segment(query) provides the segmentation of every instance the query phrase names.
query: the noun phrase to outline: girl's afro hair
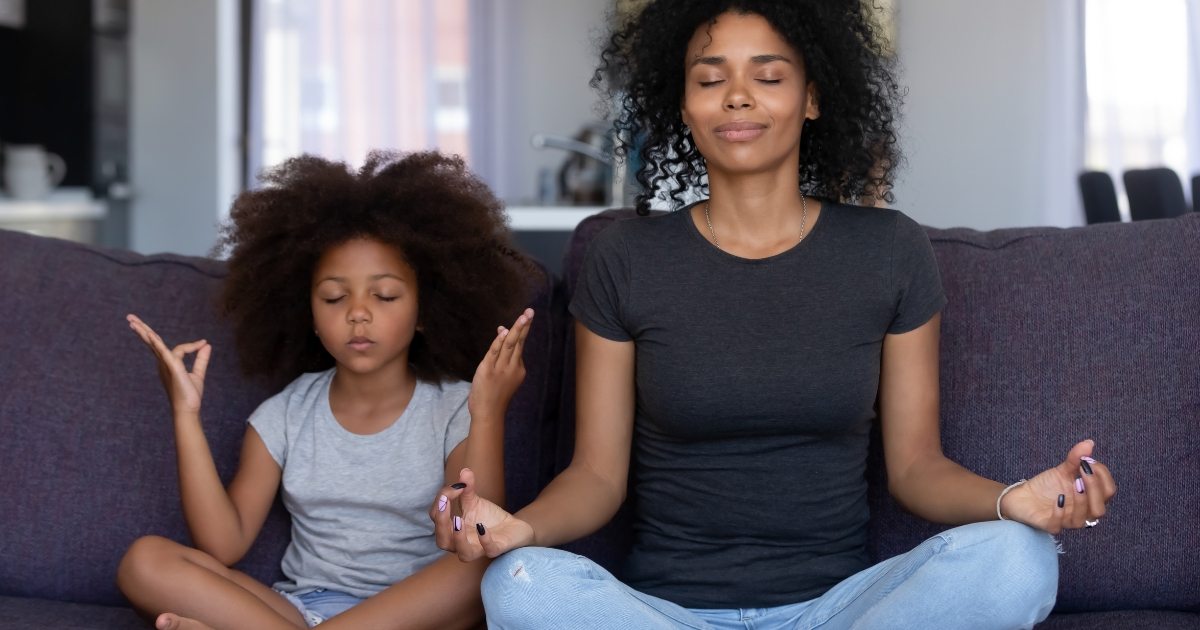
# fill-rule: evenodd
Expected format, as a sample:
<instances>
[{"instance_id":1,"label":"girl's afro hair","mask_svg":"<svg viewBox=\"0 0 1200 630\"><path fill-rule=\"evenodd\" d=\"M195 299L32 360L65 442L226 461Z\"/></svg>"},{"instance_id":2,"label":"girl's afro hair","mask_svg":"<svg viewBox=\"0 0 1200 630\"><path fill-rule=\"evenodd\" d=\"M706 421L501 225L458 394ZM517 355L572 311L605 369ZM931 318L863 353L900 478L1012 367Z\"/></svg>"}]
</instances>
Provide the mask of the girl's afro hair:
<instances>
[{"instance_id":1,"label":"girl's afro hair","mask_svg":"<svg viewBox=\"0 0 1200 630\"><path fill-rule=\"evenodd\" d=\"M310 298L314 271L324 251L354 238L369 238L394 247L418 277L418 322L422 327L411 343L409 360L418 378L432 383L450 379L469 381L494 337L497 326L511 324L527 299L529 281L537 272L532 263L509 247L506 220L501 204L486 186L469 172L461 159L431 152L407 154L375 151L356 173L342 163L307 155L291 159L261 175L262 188L238 195L217 248L229 252L228 273L220 301L221 311L235 323L237 348L245 373L290 381L303 373L329 369L336 364L314 333Z\"/></svg>"}]
</instances>

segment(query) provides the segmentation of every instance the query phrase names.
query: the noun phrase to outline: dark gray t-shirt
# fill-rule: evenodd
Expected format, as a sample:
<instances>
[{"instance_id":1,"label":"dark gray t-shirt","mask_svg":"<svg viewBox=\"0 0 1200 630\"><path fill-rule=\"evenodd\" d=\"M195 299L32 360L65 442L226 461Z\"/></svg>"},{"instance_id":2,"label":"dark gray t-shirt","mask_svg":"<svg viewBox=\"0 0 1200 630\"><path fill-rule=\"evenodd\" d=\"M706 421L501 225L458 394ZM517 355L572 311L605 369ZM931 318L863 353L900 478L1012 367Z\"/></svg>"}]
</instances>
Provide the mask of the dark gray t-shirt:
<instances>
[{"instance_id":1,"label":"dark gray t-shirt","mask_svg":"<svg viewBox=\"0 0 1200 630\"><path fill-rule=\"evenodd\" d=\"M659 216L618 221L599 234L588 249L570 311L591 331L610 340L635 342L637 394L631 480L636 501L635 542L625 578L632 587L690 608L775 607L813 599L870 564L865 548L868 517L864 471L880 373L881 346L885 335L909 332L930 320L946 303L930 241L916 222L894 210L827 204L810 233L797 247L765 259L744 259L719 251L700 234L686 210Z\"/></svg>"}]
</instances>

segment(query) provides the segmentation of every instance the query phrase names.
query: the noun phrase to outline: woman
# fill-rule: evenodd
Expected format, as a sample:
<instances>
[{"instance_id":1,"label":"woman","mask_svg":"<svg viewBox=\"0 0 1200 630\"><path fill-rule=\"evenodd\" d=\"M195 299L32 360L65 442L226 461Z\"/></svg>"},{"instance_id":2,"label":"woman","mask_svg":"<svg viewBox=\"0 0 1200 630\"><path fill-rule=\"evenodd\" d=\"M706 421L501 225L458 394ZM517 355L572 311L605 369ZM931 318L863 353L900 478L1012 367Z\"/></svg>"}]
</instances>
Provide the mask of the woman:
<instances>
[{"instance_id":1,"label":"woman","mask_svg":"<svg viewBox=\"0 0 1200 630\"><path fill-rule=\"evenodd\" d=\"M644 168L639 179L647 191L667 187L672 198L707 181L709 199L668 215L618 222L596 237L585 260L571 310L578 322L577 440L573 463L528 506L512 516L465 489L461 501L467 527L456 532L445 516L437 524L439 545L466 559L501 556L484 576L483 597L492 628L1028 628L1048 616L1056 597L1058 568L1052 533L1095 523L1116 491L1109 469L1091 459L1092 441L1071 445L1062 464L1015 485L984 479L948 460L941 451L938 418L939 313L945 302L930 242L915 222L895 211L838 202L887 200L897 154L893 120L897 89L882 55L877 30L858 1L823 2L657 0L611 37L597 82L625 93L620 126L645 133ZM871 567L865 548L868 513L864 467L877 403L890 491L902 507L930 521L957 525L907 553ZM629 479L636 497L635 543L623 584L591 561L550 547L585 536L605 524L622 504Z\"/></svg>"}]
</instances>

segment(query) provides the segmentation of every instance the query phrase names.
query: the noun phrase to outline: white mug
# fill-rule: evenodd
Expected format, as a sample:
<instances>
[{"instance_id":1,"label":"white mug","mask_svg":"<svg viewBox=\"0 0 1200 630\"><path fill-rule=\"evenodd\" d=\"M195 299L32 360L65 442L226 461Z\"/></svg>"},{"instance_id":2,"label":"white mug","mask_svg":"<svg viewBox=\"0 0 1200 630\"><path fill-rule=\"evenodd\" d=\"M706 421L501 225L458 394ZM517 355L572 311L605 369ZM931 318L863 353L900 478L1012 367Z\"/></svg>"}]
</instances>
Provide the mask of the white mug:
<instances>
[{"instance_id":1,"label":"white mug","mask_svg":"<svg viewBox=\"0 0 1200 630\"><path fill-rule=\"evenodd\" d=\"M46 198L53 189L61 183L66 174L66 164L60 156L48 152L39 145L20 145L10 144L5 146L5 158L4 179L6 191L11 198L22 200L34 200Z\"/></svg>"}]
</instances>

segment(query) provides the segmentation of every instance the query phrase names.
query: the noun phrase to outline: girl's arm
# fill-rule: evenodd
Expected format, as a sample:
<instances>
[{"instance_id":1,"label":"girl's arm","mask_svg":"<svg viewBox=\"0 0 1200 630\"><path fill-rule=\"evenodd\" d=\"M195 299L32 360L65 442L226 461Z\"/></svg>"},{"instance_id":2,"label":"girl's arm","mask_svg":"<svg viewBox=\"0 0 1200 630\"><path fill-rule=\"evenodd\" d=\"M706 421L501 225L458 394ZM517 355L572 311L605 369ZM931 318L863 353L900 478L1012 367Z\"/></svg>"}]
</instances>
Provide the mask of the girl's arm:
<instances>
[{"instance_id":1,"label":"girl's arm","mask_svg":"<svg viewBox=\"0 0 1200 630\"><path fill-rule=\"evenodd\" d=\"M515 515L511 515L495 504L474 494L474 483L481 475L466 473L462 478L465 488L444 490L451 500L459 498L462 505L464 525L458 532L454 530L449 510L438 512L436 504L432 510L439 548L457 552L461 560L468 561L485 556L493 558L512 549L528 545L552 546L578 539L599 529L616 513L625 497L631 451L635 398L634 365L635 351L633 342L616 342L602 338L577 322L577 410L575 452L571 464L544 489L536 500ZM479 535L476 523L484 525L484 535Z\"/></svg>"},{"instance_id":2,"label":"girl's arm","mask_svg":"<svg viewBox=\"0 0 1200 630\"><path fill-rule=\"evenodd\" d=\"M885 459L890 493L903 508L929 521L954 525L997 519L996 503L1007 484L982 478L945 457L941 449L939 422L939 314L915 331L884 337L879 402ZM1063 463L1038 475L1005 495L1001 507L1005 518L1022 522L1053 534L1064 528L1083 528L1085 520L1099 519L1117 489L1108 468L1090 459L1094 442L1087 440L1074 446ZM1082 479L1084 493L1077 492L1076 479Z\"/></svg>"},{"instance_id":3,"label":"girl's arm","mask_svg":"<svg viewBox=\"0 0 1200 630\"><path fill-rule=\"evenodd\" d=\"M200 410L206 369L212 348L203 340L168 348L159 336L137 317L129 315L130 325L157 356L159 372L173 409L181 500L185 519L196 547L229 567L241 559L257 535L271 506L280 481L281 471L258 434L251 426L247 428L238 470L227 491L222 485L200 421ZM192 370L188 371L183 362L184 356L197 353Z\"/></svg>"}]
</instances>

